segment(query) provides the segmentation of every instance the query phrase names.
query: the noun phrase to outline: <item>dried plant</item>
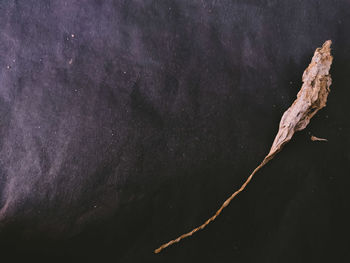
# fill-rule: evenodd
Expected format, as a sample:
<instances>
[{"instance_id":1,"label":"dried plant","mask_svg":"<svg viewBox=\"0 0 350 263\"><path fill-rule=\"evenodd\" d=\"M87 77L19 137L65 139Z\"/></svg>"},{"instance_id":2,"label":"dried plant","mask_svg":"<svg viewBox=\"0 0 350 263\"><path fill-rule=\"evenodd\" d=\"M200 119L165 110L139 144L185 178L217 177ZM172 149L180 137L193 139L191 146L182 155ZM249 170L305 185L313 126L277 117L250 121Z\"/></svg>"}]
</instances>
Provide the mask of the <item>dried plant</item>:
<instances>
[{"instance_id":1,"label":"dried plant","mask_svg":"<svg viewBox=\"0 0 350 263\"><path fill-rule=\"evenodd\" d=\"M284 113L279 124L279 130L275 138L271 148L268 154L263 160L259 166L257 166L240 188L231 195L222 205L212 217L211 217L200 226L187 233L180 236L179 237L164 244L154 251L156 253L181 240L192 235L196 232L204 228L220 214L225 207L229 205L233 198L243 191L258 170L259 170L275 156L283 147L286 143L290 141L295 132L302 130L309 124L311 118L321 109L326 106L327 97L330 91L331 79L329 72L333 59L330 47L332 42L328 39L321 48L317 48L310 64L304 72L302 78L303 84L297 95L297 99L293 103Z\"/></svg>"}]
</instances>

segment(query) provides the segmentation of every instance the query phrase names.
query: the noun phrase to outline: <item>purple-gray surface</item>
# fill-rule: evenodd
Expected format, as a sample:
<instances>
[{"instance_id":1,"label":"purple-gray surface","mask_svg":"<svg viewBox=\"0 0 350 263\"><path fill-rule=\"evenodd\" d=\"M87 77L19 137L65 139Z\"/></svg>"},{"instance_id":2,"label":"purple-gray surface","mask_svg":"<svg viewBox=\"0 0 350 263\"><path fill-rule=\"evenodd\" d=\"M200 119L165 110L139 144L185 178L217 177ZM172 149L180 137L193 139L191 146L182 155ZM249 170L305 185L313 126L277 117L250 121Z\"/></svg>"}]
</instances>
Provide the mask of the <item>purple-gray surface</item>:
<instances>
[{"instance_id":1,"label":"purple-gray surface","mask_svg":"<svg viewBox=\"0 0 350 263\"><path fill-rule=\"evenodd\" d=\"M64 0L20 1L1 0L0 5L0 255L6 253L13 257L74 261L104 260L111 259L118 262L321 262L333 259L342 262L347 255L349 197L350 129L349 109L350 35L350 2L346 0L302 1L251 0L239 1L192 1L182 0L136 1ZM306 131L297 136L273 162L262 170L246 191L226 209L221 217L206 230L157 256L152 254L156 247L203 222L233 190L237 189L245 178L266 154L277 130L280 117L295 98L301 84L301 76L315 49L328 39L333 41L334 64L331 71L333 82L327 107L316 116ZM328 143L311 143L310 134L328 138Z\"/></svg>"}]
</instances>

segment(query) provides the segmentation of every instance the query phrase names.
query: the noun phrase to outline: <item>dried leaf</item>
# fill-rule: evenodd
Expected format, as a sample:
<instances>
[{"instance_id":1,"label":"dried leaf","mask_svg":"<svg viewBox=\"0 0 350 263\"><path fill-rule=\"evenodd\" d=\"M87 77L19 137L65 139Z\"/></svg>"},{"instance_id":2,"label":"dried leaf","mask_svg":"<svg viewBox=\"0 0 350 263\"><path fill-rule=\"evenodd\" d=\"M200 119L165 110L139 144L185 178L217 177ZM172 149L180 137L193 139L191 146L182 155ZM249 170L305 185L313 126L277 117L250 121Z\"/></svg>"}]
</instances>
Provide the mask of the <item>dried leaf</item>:
<instances>
[{"instance_id":1,"label":"dried leaf","mask_svg":"<svg viewBox=\"0 0 350 263\"><path fill-rule=\"evenodd\" d=\"M322 141L327 142L328 140L324 138L320 138L315 136L311 136L310 140L311 139L313 141Z\"/></svg>"},{"instance_id":2,"label":"dried leaf","mask_svg":"<svg viewBox=\"0 0 350 263\"><path fill-rule=\"evenodd\" d=\"M333 59L330 47L332 42L328 39L321 48L317 48L310 64L304 72L302 78L303 84L297 95L297 99L293 103L284 113L279 124L279 130L276 136L269 152L260 165L256 167L241 187L236 191L226 200L215 214L201 225L189 232L179 237L164 244L153 252L158 253L165 248L187 237L204 228L212 221L214 221L224 208L231 202L234 197L244 190L247 185L251 180L255 173L260 169L268 162L273 159L276 154L281 150L286 143L290 141L295 132L302 130L309 124L311 118L321 109L326 106L327 97L330 91L331 79L329 72Z\"/></svg>"},{"instance_id":3,"label":"dried leaf","mask_svg":"<svg viewBox=\"0 0 350 263\"><path fill-rule=\"evenodd\" d=\"M331 41L329 40L323 44L322 48L317 48L310 64L304 72L302 79L303 83L301 90L297 93L297 98L290 107L283 115L280 122L279 129L269 153L266 158L271 158L281 150L284 144L286 144L292 137L296 131L303 130L308 124L313 116L321 109L326 106L327 97L329 93L329 88L331 84L331 77L329 74L330 67L332 63L333 58L330 53L331 49L330 50Z\"/></svg>"}]
</instances>

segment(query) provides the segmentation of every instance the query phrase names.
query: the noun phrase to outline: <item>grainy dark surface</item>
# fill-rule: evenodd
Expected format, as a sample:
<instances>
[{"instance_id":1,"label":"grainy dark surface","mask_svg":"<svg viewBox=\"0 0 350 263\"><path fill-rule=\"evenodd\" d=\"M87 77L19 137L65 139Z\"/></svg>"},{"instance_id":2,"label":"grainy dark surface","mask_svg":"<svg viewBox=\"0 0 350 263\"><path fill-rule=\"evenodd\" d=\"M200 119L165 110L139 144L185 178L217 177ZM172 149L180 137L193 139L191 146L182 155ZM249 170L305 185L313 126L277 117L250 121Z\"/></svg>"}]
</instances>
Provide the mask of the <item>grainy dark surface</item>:
<instances>
[{"instance_id":1,"label":"grainy dark surface","mask_svg":"<svg viewBox=\"0 0 350 263\"><path fill-rule=\"evenodd\" d=\"M300 1L190 1L186 0L132 1L48 1L19 1L1 0L0 5L0 246L1 262L26 262L30 259L67 262L349 262L349 232L350 140L349 96L350 78L350 2L346 0ZM301 85L301 76L316 49L327 39L333 40L334 63L331 70L333 81L327 107L314 118L306 130L298 134L272 162L258 174L246 191L226 209L220 217L205 230L157 255L152 254L155 248L200 224L211 215L232 192L236 190L267 153L277 131L280 117L293 101ZM328 138L328 143L311 142L310 135Z\"/></svg>"}]
</instances>

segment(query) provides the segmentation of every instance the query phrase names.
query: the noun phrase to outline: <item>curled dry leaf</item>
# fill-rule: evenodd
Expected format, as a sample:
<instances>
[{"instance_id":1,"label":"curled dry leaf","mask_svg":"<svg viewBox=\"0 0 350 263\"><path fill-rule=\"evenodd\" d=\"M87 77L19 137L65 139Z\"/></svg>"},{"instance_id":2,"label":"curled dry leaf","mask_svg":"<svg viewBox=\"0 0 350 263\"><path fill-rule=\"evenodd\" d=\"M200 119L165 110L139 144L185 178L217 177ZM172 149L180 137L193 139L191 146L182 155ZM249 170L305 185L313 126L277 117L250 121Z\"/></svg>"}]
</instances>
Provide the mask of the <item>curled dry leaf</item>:
<instances>
[{"instance_id":1,"label":"curled dry leaf","mask_svg":"<svg viewBox=\"0 0 350 263\"><path fill-rule=\"evenodd\" d=\"M302 130L309 124L311 118L321 109L326 106L327 97L330 91L329 88L331 84L331 77L329 74L330 67L332 63L333 58L331 55L330 50L331 41L329 40L323 44L322 48L317 48L310 64L304 72L302 77L303 83L301 90L297 93L297 98L289 108L283 115L280 122L279 129L269 153L264 159L270 159L282 149L283 145L287 143L292 137L295 132Z\"/></svg>"},{"instance_id":2,"label":"curled dry leaf","mask_svg":"<svg viewBox=\"0 0 350 263\"><path fill-rule=\"evenodd\" d=\"M214 221L221 212L231 201L234 197L244 190L247 185L251 180L255 173L274 157L283 147L286 143L290 141L295 132L302 130L309 124L311 118L321 109L326 106L327 97L330 91L331 79L329 72L333 58L331 54L331 40L327 40L321 48L317 48L310 64L304 72L302 78L303 84L297 95L297 99L293 103L284 113L279 124L279 130L268 154L263 160L259 166L254 169L254 170L240 188L231 195L222 205L217 212L200 226L187 233L180 236L179 237L164 244L153 252L158 253L165 248L187 237L204 228L212 221Z\"/></svg>"},{"instance_id":3,"label":"curled dry leaf","mask_svg":"<svg viewBox=\"0 0 350 263\"><path fill-rule=\"evenodd\" d=\"M320 138L315 136L311 136L310 140L311 139L313 141L322 141L327 142L328 140L324 138Z\"/></svg>"}]
</instances>

